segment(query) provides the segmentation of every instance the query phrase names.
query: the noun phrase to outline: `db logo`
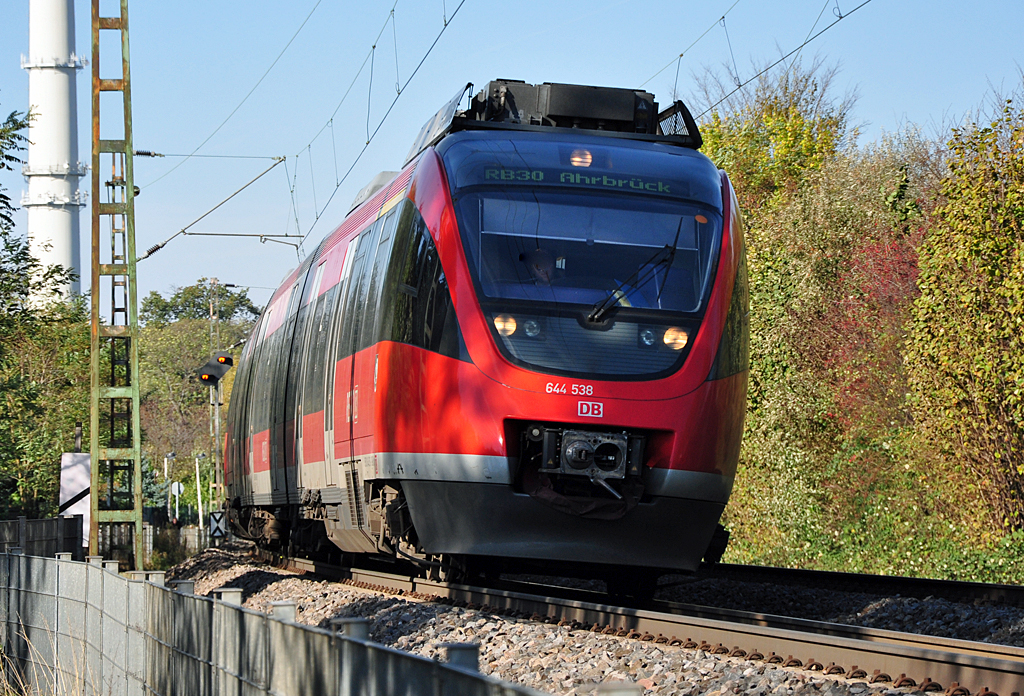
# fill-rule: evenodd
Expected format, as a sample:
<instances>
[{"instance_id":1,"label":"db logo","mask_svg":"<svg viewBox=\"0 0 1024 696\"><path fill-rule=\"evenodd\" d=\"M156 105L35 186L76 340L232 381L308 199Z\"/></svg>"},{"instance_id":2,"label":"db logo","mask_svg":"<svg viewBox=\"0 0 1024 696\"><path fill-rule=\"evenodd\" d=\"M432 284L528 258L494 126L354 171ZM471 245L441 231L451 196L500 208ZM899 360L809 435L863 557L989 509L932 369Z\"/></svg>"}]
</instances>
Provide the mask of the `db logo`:
<instances>
[{"instance_id":1,"label":"db logo","mask_svg":"<svg viewBox=\"0 0 1024 696\"><path fill-rule=\"evenodd\" d=\"M603 404L599 402L590 402L580 401L578 404L578 415L599 418L603 418Z\"/></svg>"}]
</instances>

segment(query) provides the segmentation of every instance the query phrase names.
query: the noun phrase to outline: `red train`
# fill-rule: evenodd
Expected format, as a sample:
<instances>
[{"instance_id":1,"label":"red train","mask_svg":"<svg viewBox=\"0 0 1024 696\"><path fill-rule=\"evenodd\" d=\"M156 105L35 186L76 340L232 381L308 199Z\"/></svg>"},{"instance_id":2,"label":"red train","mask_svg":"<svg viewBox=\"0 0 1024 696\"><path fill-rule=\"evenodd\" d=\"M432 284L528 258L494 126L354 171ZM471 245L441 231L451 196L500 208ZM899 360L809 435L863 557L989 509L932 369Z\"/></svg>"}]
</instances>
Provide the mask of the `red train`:
<instances>
[{"instance_id":1,"label":"red train","mask_svg":"<svg viewBox=\"0 0 1024 696\"><path fill-rule=\"evenodd\" d=\"M748 294L741 217L729 178L700 153L700 131L682 101L659 113L653 94L635 90L495 81L459 109L469 85L425 125L402 172L381 174L361 193L348 216L278 288L244 348L230 402L225 462L231 521L238 532L267 545L314 553L368 554L412 561L448 577L498 568L548 568L622 577L655 577L660 570L694 571L708 549L735 475L746 402L748 362Z\"/></svg>"}]
</instances>

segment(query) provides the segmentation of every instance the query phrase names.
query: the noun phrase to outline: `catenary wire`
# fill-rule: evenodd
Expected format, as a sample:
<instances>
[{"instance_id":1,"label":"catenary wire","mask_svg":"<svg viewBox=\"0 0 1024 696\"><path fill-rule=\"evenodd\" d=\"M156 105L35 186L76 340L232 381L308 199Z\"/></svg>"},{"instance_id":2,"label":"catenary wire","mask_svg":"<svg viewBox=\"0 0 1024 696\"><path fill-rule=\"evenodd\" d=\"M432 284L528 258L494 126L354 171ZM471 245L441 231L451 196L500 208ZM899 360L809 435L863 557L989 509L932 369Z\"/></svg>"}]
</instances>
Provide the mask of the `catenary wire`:
<instances>
[{"instance_id":1,"label":"catenary wire","mask_svg":"<svg viewBox=\"0 0 1024 696\"><path fill-rule=\"evenodd\" d=\"M274 156L239 155L198 154L186 154L156 153L151 151L137 150L133 153L137 156L158 157L177 157L212 158L235 159L261 159L272 160L277 158Z\"/></svg>"},{"instance_id":2,"label":"catenary wire","mask_svg":"<svg viewBox=\"0 0 1024 696\"><path fill-rule=\"evenodd\" d=\"M734 94L751 82L763 75L790 57L844 19L871 2L873 0L865 0L848 12L838 17L835 21L831 23L770 65L740 84L734 89L706 109L697 116L698 120L728 99Z\"/></svg>"},{"instance_id":3,"label":"catenary wire","mask_svg":"<svg viewBox=\"0 0 1024 696\"><path fill-rule=\"evenodd\" d=\"M735 75L734 79L738 86L740 81L739 76L739 72L735 57L724 16L723 16L719 22L725 33L727 43L733 63Z\"/></svg>"},{"instance_id":4,"label":"catenary wire","mask_svg":"<svg viewBox=\"0 0 1024 696\"><path fill-rule=\"evenodd\" d=\"M725 11L721 17L712 22L710 26L688 46L675 58L669 62L649 78L638 86L643 87L657 77L674 63L678 63L681 58L710 32L714 29L717 24L728 15L731 11L741 0L735 0L731 6Z\"/></svg>"},{"instance_id":5,"label":"catenary wire","mask_svg":"<svg viewBox=\"0 0 1024 696\"><path fill-rule=\"evenodd\" d=\"M281 51L256 83L228 115L191 153L169 170L142 188L151 186L169 175L192 157L221 130L257 89L292 44L319 6L323 0L317 0L313 7Z\"/></svg>"},{"instance_id":6,"label":"catenary wire","mask_svg":"<svg viewBox=\"0 0 1024 696\"><path fill-rule=\"evenodd\" d=\"M143 256L138 258L137 261L141 261L149 257L179 235L186 234L187 230L208 216L265 175L280 164L285 161L285 157L279 157L273 164L240 188L207 211L163 242L153 246Z\"/></svg>"},{"instance_id":7,"label":"catenary wire","mask_svg":"<svg viewBox=\"0 0 1024 696\"><path fill-rule=\"evenodd\" d=\"M323 208L315 212L315 220L303 236L303 241L310 235L319 220L335 196L341 185L346 180L360 160L386 120L404 91L416 75L439 41L442 36L465 2L462 0L454 10L451 16L435 38L399 91L372 133L370 133L368 139L330 195Z\"/></svg>"},{"instance_id":8,"label":"catenary wire","mask_svg":"<svg viewBox=\"0 0 1024 696\"><path fill-rule=\"evenodd\" d=\"M826 8L836 0L825 0L825 1L816 19L805 38L805 42L809 39L821 18ZM799 57L800 49L798 49L796 54L795 54L792 62L790 63L789 70L792 70L796 63Z\"/></svg>"}]
</instances>

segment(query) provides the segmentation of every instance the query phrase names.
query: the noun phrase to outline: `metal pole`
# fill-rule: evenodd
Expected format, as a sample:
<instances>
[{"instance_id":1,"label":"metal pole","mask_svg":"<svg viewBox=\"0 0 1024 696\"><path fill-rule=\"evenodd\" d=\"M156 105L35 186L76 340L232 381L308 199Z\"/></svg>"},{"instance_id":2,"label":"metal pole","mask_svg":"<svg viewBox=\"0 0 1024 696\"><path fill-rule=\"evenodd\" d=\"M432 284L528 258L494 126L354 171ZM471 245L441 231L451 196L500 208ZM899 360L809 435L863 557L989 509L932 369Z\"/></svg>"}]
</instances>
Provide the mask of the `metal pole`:
<instances>
[{"instance_id":1,"label":"metal pole","mask_svg":"<svg viewBox=\"0 0 1024 696\"><path fill-rule=\"evenodd\" d=\"M176 452L170 452L164 457L165 465L164 472L165 484L167 487L167 513L169 520L171 515L171 486L169 480L169 475L170 471L168 465L168 459L172 462L176 459ZM175 517L177 517L177 507L175 507Z\"/></svg>"},{"instance_id":2,"label":"metal pole","mask_svg":"<svg viewBox=\"0 0 1024 696\"><path fill-rule=\"evenodd\" d=\"M200 476L199 461L200 458L205 457L205 453L195 458L195 467L196 483L198 507L199 519L199 529L202 530L204 529L202 498L202 488Z\"/></svg>"},{"instance_id":3,"label":"metal pole","mask_svg":"<svg viewBox=\"0 0 1024 696\"><path fill-rule=\"evenodd\" d=\"M215 391L216 402L215 411L214 466L214 476L217 499L218 504L224 504L224 487L222 457L223 451L221 435L221 409L222 389L221 382L218 381Z\"/></svg>"}]
</instances>

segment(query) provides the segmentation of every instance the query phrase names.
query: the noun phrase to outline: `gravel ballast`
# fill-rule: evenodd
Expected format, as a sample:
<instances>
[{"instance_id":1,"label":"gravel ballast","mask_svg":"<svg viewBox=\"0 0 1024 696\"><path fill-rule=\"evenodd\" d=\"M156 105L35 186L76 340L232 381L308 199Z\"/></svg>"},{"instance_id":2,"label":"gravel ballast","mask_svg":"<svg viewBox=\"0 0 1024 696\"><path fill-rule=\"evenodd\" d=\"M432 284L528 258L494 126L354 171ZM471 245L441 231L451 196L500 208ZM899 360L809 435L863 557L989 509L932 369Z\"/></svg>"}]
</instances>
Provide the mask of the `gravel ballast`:
<instances>
[{"instance_id":1,"label":"gravel ballast","mask_svg":"<svg viewBox=\"0 0 1024 696\"><path fill-rule=\"evenodd\" d=\"M385 645L441 660L443 643L472 642L480 644L480 668L483 673L555 694L591 694L601 682L628 681L644 686L645 693L687 696L785 696L805 694L828 696L917 694L921 691L841 678L666 645L599 634L483 612L371 592L343 584L289 573L250 559L247 546L236 542L224 548L207 550L170 570L167 579L194 579L196 594L206 595L221 587L242 588L244 607L269 613L271 601L295 600L298 622L327 628L332 617L364 617L370 620L372 640ZM1024 611L1011 607L958 605L944 600L888 598L796 588L743 587L754 584L717 581L718 591L697 581L661 591L676 600L763 611L769 596L777 610L771 613L937 635L1020 645L1024 634ZM731 596L731 602L712 601ZM792 594L785 602L779 596L788 593Z\"/></svg>"}]
</instances>

